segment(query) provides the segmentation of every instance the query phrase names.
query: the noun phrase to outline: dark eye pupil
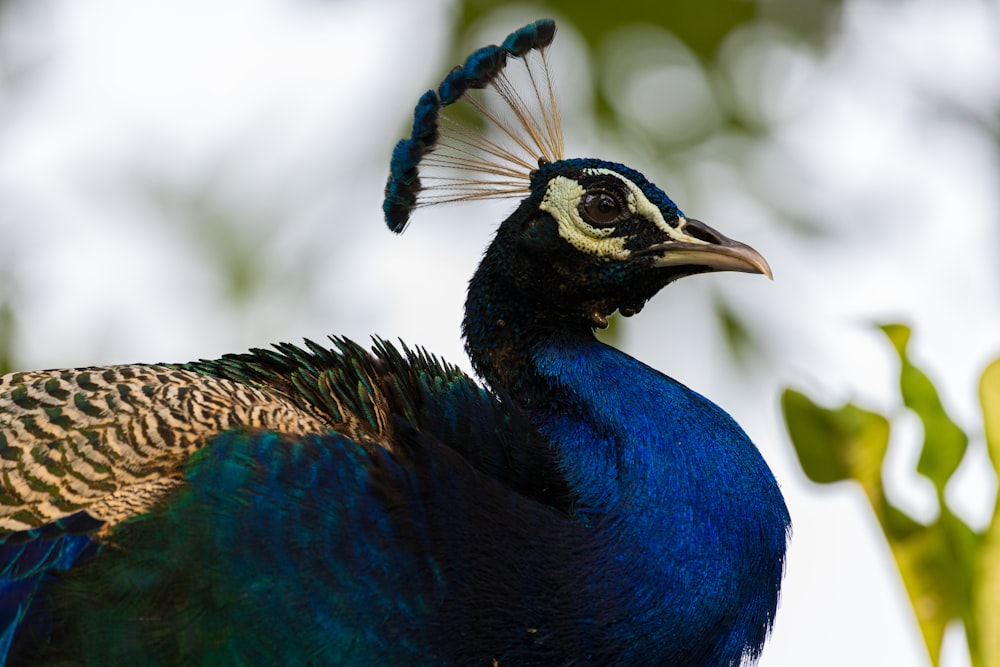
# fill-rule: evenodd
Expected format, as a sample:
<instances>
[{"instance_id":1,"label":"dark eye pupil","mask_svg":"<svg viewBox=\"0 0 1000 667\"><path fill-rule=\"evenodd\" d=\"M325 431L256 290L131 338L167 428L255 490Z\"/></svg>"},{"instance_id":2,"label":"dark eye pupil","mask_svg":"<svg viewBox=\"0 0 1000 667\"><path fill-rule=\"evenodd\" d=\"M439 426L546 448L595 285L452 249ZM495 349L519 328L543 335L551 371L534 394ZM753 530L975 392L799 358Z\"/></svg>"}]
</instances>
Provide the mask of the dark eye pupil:
<instances>
[{"instance_id":1,"label":"dark eye pupil","mask_svg":"<svg viewBox=\"0 0 1000 667\"><path fill-rule=\"evenodd\" d=\"M621 208L617 200L611 195L605 192L593 193L585 195L582 208L582 212L589 222L596 224L608 224L614 222L619 216L621 212Z\"/></svg>"}]
</instances>

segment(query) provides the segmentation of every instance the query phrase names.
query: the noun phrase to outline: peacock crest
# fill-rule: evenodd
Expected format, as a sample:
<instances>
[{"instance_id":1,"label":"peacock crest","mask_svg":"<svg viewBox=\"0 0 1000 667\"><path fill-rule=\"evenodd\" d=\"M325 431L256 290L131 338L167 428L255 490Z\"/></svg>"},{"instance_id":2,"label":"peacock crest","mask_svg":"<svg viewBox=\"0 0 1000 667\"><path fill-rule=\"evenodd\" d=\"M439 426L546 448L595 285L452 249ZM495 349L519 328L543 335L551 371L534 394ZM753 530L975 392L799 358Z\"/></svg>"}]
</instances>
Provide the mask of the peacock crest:
<instances>
[{"instance_id":1,"label":"peacock crest","mask_svg":"<svg viewBox=\"0 0 1000 667\"><path fill-rule=\"evenodd\" d=\"M543 18L512 33L499 45L484 46L468 56L464 64L454 67L437 87L423 94L415 109L411 136L398 142L393 152L383 208L386 222L392 231L403 231L414 208L442 203L493 198L522 198L529 193L531 173L540 165L564 159L563 141L547 55L556 27L554 21ZM463 102L483 121L484 128L472 127L467 114L450 113ZM512 71L511 61L521 66Z\"/></svg>"}]
</instances>

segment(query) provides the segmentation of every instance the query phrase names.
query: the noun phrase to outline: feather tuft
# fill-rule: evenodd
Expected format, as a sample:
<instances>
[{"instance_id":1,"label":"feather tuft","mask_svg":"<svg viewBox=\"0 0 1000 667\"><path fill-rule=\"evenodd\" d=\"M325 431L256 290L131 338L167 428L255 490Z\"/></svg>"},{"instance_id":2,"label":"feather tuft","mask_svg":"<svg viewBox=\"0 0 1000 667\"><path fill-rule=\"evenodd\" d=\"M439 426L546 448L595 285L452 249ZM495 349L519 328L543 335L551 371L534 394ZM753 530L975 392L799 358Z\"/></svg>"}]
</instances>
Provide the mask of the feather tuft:
<instances>
[{"instance_id":1,"label":"feather tuft","mask_svg":"<svg viewBox=\"0 0 1000 667\"><path fill-rule=\"evenodd\" d=\"M401 140L394 148L389 179L386 185L383 211L387 225L393 232L402 233L414 208L434 204L496 198L521 198L529 192L531 174L540 162L554 162L564 157L562 135L545 50L553 40L556 25L549 19L542 19L511 33L500 46L493 45L481 48L469 55L464 64L452 69L435 90L428 90L417 104L410 138ZM483 128L476 128L445 112L447 107L464 99L483 121ZM511 59L521 63L526 73L527 83L513 81L509 72Z\"/></svg>"}]
</instances>

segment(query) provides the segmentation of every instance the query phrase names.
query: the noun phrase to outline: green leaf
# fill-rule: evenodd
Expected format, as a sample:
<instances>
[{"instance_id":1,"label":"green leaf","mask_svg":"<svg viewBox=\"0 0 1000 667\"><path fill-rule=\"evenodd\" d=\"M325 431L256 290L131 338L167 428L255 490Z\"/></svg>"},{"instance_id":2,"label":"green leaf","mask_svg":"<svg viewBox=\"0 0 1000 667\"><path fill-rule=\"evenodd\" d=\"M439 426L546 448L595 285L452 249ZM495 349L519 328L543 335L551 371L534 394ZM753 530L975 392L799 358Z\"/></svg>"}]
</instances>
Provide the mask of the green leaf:
<instances>
[{"instance_id":1,"label":"green leaf","mask_svg":"<svg viewBox=\"0 0 1000 667\"><path fill-rule=\"evenodd\" d=\"M981 378L979 391L984 420L984 429L988 451L995 470L1000 476L1000 360L999 358L986 367ZM994 517L1000 518L1000 515Z\"/></svg>"},{"instance_id":2,"label":"green leaf","mask_svg":"<svg viewBox=\"0 0 1000 667\"><path fill-rule=\"evenodd\" d=\"M956 591L967 591L968 587L957 584L951 543L940 523L930 527L922 526L889 502L885 495L881 475L881 467L888 447L889 423L885 417L850 404L834 409L821 407L803 394L787 388L782 394L782 407L788 431L805 474L814 482L825 483L853 479L861 485L884 532L908 593L933 663L937 664L945 626L957 615Z\"/></svg>"},{"instance_id":3,"label":"green leaf","mask_svg":"<svg viewBox=\"0 0 1000 667\"><path fill-rule=\"evenodd\" d=\"M889 323L878 326L888 338L901 358L906 356L907 347L911 336L911 328L905 325Z\"/></svg>"},{"instance_id":4,"label":"green leaf","mask_svg":"<svg viewBox=\"0 0 1000 667\"><path fill-rule=\"evenodd\" d=\"M932 481L938 492L941 514L931 525L922 525L889 502L884 493L880 472L888 443L889 423L885 417L850 404L834 409L821 407L799 392L789 389L783 393L782 404L788 431L807 477L822 484L849 478L860 482L878 519L897 564L933 664L939 664L944 630L956 620L964 625L974 667L1000 667L1000 636L996 631L996 620L1000 615L1000 504L995 509L993 522L984 535L979 535L948 508L943 490L966 452L967 436L948 415L931 380L910 361L907 350L912 331L904 325L892 324L881 327L901 360L900 389L903 404L920 418L925 434L918 472ZM987 442L994 469L1000 479L1000 359L989 366L983 374L980 391Z\"/></svg>"},{"instance_id":5,"label":"green leaf","mask_svg":"<svg viewBox=\"0 0 1000 667\"><path fill-rule=\"evenodd\" d=\"M889 424L885 417L848 403L837 409L830 409L819 406L802 393L787 388L782 395L782 407L787 429L804 472L811 481L823 484L854 478L873 491L881 489L880 469L888 446Z\"/></svg>"},{"instance_id":6,"label":"green leaf","mask_svg":"<svg viewBox=\"0 0 1000 667\"><path fill-rule=\"evenodd\" d=\"M888 324L880 327L895 348L901 362L900 387L904 405L920 418L924 432L924 442L916 471L931 481L937 490L939 498L943 498L945 486L960 464L967 450L968 438L964 432L948 415L933 384L926 374L912 363L907 352L911 331L908 327L898 324Z\"/></svg>"},{"instance_id":7,"label":"green leaf","mask_svg":"<svg viewBox=\"0 0 1000 667\"><path fill-rule=\"evenodd\" d=\"M970 577L977 539L970 528L943 506L940 518L931 526L923 527L904 536L895 535L887 531L886 536L902 578L933 664L939 665L944 631L953 620L961 619L969 630L969 605L971 594L971 582Z\"/></svg>"},{"instance_id":8,"label":"green leaf","mask_svg":"<svg viewBox=\"0 0 1000 667\"><path fill-rule=\"evenodd\" d=\"M993 667L1000 667L1000 632L996 632L997 624L996 619L1000 618L1000 500L995 507L992 522L981 539L976 559L973 586L973 615L976 625L976 633L970 632L970 649L974 639L978 641L978 652L981 659L977 664ZM1000 358L987 366L980 380L979 393L983 414L986 444L995 474L1000 480Z\"/></svg>"}]
</instances>

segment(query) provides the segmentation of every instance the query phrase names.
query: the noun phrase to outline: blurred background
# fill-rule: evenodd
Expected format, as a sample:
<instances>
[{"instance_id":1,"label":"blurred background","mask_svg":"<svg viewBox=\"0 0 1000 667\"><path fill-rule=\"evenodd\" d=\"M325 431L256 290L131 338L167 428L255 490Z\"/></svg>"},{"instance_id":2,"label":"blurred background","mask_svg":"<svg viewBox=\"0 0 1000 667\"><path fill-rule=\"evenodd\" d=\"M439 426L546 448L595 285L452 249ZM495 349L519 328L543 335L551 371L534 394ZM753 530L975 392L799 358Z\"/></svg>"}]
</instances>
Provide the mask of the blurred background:
<instances>
[{"instance_id":1,"label":"blurred background","mask_svg":"<svg viewBox=\"0 0 1000 667\"><path fill-rule=\"evenodd\" d=\"M173 0L0 0L0 371L132 362L184 361L335 333L363 340L373 333L417 343L467 368L459 335L465 284L493 230L514 203L480 203L422 209L399 239L387 232L379 209L391 148L408 130L414 101L472 48L500 41L510 30L544 15L556 18L560 30L550 52L569 153L627 162L664 188L685 212L760 250L772 264L775 281L734 274L697 277L666 290L635 318L615 322L615 344L724 405L758 443L785 491L795 528L778 624L760 665L930 665L898 572L860 488L850 484L814 486L803 475L782 424L778 396L790 384L829 404L853 399L894 419L883 475L890 500L920 521L932 522L941 510L930 483L913 470L920 448L920 421L900 408L897 359L873 322L902 321L914 326L911 354L934 380L950 413L972 436L968 453L946 489L948 504L975 530L989 525L997 492L983 440L976 388L981 369L1000 352L1000 5L984 0L810 0L502 3L485 0ZM956 624L945 635L941 664L956 667L971 663L961 626Z\"/></svg>"}]
</instances>

